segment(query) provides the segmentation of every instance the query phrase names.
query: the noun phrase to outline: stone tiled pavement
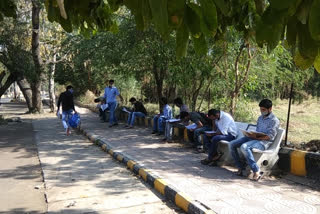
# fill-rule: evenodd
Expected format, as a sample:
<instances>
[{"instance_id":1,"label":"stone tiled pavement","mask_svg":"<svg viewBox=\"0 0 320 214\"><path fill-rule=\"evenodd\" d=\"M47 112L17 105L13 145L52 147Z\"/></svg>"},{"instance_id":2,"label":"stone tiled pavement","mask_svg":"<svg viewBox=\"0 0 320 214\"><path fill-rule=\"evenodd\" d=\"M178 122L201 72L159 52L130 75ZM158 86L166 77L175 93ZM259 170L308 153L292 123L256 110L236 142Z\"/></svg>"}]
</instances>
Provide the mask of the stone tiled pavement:
<instances>
[{"instance_id":1,"label":"stone tiled pavement","mask_svg":"<svg viewBox=\"0 0 320 214\"><path fill-rule=\"evenodd\" d=\"M160 141L161 137L153 136L149 128L139 127L135 127L135 129L125 129L121 124L116 127L108 128L108 123L101 123L97 115L84 109L79 108L82 113L82 126L88 133L96 135L101 139L110 144L114 149L114 151L122 152L130 156L145 168L149 169L154 174L163 178L171 185L218 213L229 214L278 213L313 214L320 213L320 193L312 188L283 179L272 178L272 177L265 178L258 182L254 182L247 179L239 177L233 174L234 169L230 167L226 168L202 166L199 161L204 158L206 154L198 154L178 143L164 143Z\"/></svg>"}]
</instances>

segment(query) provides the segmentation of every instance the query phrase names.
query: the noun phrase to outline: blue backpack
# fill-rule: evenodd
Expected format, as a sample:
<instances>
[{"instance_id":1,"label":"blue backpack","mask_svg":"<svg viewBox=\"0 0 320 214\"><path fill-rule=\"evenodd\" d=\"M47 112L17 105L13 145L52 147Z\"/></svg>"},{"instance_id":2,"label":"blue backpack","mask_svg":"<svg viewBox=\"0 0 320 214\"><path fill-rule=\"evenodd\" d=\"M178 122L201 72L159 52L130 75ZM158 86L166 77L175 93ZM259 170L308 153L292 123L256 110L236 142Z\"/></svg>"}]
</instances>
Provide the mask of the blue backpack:
<instances>
[{"instance_id":1,"label":"blue backpack","mask_svg":"<svg viewBox=\"0 0 320 214\"><path fill-rule=\"evenodd\" d=\"M69 122L70 127L75 128L79 126L80 124L80 115L76 113L74 114L73 114L71 118L70 118L68 122Z\"/></svg>"}]
</instances>

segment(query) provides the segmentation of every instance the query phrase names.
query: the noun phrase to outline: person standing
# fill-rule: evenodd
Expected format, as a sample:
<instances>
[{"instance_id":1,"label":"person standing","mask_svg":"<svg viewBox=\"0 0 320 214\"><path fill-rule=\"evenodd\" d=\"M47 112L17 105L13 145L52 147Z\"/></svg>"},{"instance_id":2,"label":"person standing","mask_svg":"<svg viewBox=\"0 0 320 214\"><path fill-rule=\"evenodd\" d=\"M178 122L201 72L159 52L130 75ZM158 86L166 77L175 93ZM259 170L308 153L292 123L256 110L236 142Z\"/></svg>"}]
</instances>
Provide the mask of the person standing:
<instances>
[{"instance_id":1,"label":"person standing","mask_svg":"<svg viewBox=\"0 0 320 214\"><path fill-rule=\"evenodd\" d=\"M277 130L280 124L279 120L272 112L272 101L268 99L263 99L259 104L261 114L257 121L256 131L266 134L262 136L257 136L253 133L243 137L230 143L230 148L232 156L238 169L236 174L240 176L245 168L240 159L237 149L240 148L240 150L243 154L248 164L253 172L253 180L258 181L261 176L259 167L256 162L253 155L252 150L254 148L262 151L267 149L273 142L277 134Z\"/></svg>"},{"instance_id":2,"label":"person standing","mask_svg":"<svg viewBox=\"0 0 320 214\"><path fill-rule=\"evenodd\" d=\"M109 86L105 88L104 93L104 98L105 98L108 105L109 111L109 127L115 126L118 125L117 120L115 113L115 110L117 106L117 102L116 98L118 95L122 102L123 100L123 99L118 90L114 85L113 87L114 81L113 79L109 80Z\"/></svg>"},{"instance_id":3,"label":"person standing","mask_svg":"<svg viewBox=\"0 0 320 214\"><path fill-rule=\"evenodd\" d=\"M74 88L70 85L66 87L66 91L61 93L58 100L57 109L57 116L60 112L60 106L62 102L62 124L66 131L66 134L69 135L71 134L70 125L69 127L68 121L72 116L73 110L75 114L76 113L77 113L74 106L73 89Z\"/></svg>"}]
</instances>

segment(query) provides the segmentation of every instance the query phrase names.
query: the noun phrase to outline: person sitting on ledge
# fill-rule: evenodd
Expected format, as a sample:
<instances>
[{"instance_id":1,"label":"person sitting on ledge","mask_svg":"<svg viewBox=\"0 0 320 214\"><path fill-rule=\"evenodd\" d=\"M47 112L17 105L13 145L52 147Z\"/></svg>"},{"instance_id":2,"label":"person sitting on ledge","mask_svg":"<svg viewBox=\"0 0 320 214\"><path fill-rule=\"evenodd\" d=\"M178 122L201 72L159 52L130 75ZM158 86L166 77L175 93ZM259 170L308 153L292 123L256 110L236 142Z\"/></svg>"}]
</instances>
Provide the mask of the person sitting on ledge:
<instances>
[{"instance_id":1,"label":"person sitting on ledge","mask_svg":"<svg viewBox=\"0 0 320 214\"><path fill-rule=\"evenodd\" d=\"M230 150L233 158L238 169L236 175L242 176L244 169L245 171L245 166L241 163L239 155L237 150L239 147L252 171L253 171L253 180L258 181L261 177L260 170L254 158L252 151L253 148L260 150L265 150L271 145L277 134L277 130L279 127L279 120L272 112L272 101L268 99L263 99L259 104L261 114L257 121L256 132L260 132L266 135L259 136L254 133L250 134L241 138L230 143Z\"/></svg>"},{"instance_id":2,"label":"person sitting on ledge","mask_svg":"<svg viewBox=\"0 0 320 214\"><path fill-rule=\"evenodd\" d=\"M132 129L135 121L136 116L137 117L145 117L147 114L147 112L143 104L135 99L134 97L130 98L129 102L134 106L132 112L129 113L128 121L127 122L128 124L124 126L130 129L131 127Z\"/></svg>"},{"instance_id":3,"label":"person sitting on ledge","mask_svg":"<svg viewBox=\"0 0 320 214\"><path fill-rule=\"evenodd\" d=\"M216 165L216 161L218 161L222 155L222 154L217 152L218 146L218 142L222 140L229 141L234 140L237 134L237 128L235 123L234 120L231 115L225 112L218 110L214 109L210 109L208 112L208 116L212 121L212 133L204 133L203 138L204 146L209 149L208 150L208 157L200 162L202 163L200 164L213 166Z\"/></svg>"},{"instance_id":4,"label":"person sitting on ledge","mask_svg":"<svg viewBox=\"0 0 320 214\"><path fill-rule=\"evenodd\" d=\"M164 127L165 121L172 118L172 108L168 105L167 98L163 97L160 99L160 103L164 106L162 112L162 113L155 115L153 119L153 130L152 134L156 134L158 131L158 135L160 135L164 133Z\"/></svg>"}]
</instances>

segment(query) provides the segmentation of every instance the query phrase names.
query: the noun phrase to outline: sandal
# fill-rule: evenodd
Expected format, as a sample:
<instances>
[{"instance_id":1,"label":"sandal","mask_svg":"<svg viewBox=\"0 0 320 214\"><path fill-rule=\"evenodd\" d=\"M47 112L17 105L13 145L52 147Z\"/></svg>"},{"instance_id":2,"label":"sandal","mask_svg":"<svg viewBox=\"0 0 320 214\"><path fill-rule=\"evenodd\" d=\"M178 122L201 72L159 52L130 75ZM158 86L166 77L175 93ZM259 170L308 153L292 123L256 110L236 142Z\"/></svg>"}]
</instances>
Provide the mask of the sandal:
<instances>
[{"instance_id":1,"label":"sandal","mask_svg":"<svg viewBox=\"0 0 320 214\"><path fill-rule=\"evenodd\" d=\"M214 161L210 160L209 161L206 157L206 159L201 160L201 164L206 165L208 165L212 162Z\"/></svg>"},{"instance_id":2,"label":"sandal","mask_svg":"<svg viewBox=\"0 0 320 214\"><path fill-rule=\"evenodd\" d=\"M262 175L263 174L259 172L255 172L257 173L254 173L252 180L257 182L261 179Z\"/></svg>"}]
</instances>

